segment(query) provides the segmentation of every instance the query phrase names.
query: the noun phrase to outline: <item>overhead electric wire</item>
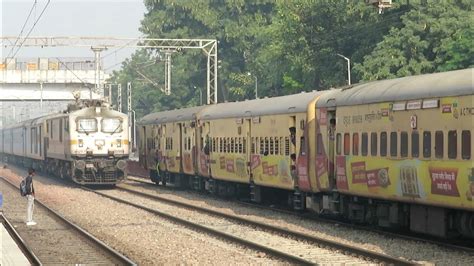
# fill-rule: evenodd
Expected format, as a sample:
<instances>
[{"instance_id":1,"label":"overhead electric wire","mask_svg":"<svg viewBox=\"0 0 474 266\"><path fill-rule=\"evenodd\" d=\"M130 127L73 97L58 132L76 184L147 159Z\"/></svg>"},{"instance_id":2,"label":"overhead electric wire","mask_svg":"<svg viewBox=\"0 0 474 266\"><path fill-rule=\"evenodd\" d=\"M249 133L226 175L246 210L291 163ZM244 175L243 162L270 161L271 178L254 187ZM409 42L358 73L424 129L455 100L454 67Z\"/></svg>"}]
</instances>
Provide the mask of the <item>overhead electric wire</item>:
<instances>
[{"instance_id":1,"label":"overhead electric wire","mask_svg":"<svg viewBox=\"0 0 474 266\"><path fill-rule=\"evenodd\" d=\"M90 89L92 88L87 85L91 83L87 83L82 79L72 70L67 66L67 64L62 61L57 57L56 58L60 64L64 65L66 69L67 70L73 74L86 88Z\"/></svg>"},{"instance_id":2,"label":"overhead electric wire","mask_svg":"<svg viewBox=\"0 0 474 266\"><path fill-rule=\"evenodd\" d=\"M16 55L22 47L23 45L26 41L33 30L38 22L41 18L45 11L49 5L51 0L48 0L47 4L45 6L41 12L39 16L34 23L25 37L16 51L13 55L11 59L11 60L15 58Z\"/></svg>"},{"instance_id":3,"label":"overhead electric wire","mask_svg":"<svg viewBox=\"0 0 474 266\"><path fill-rule=\"evenodd\" d=\"M18 36L15 41L6 58L8 58L13 51L15 47L18 42L18 41L21 37L26 26L33 11L34 10L37 3L37 0L35 0L23 25Z\"/></svg>"}]
</instances>

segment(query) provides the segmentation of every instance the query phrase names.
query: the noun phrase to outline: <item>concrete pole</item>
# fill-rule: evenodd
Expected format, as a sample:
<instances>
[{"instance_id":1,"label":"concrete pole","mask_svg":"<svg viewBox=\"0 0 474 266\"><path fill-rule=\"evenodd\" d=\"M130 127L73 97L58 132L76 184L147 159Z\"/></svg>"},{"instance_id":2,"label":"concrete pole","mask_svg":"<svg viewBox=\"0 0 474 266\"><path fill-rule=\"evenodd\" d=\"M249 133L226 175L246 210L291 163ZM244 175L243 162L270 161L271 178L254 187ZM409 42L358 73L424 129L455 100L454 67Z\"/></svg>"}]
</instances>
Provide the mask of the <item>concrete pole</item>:
<instances>
[{"instance_id":1,"label":"concrete pole","mask_svg":"<svg viewBox=\"0 0 474 266\"><path fill-rule=\"evenodd\" d=\"M40 108L42 112L43 109L43 82L40 82Z\"/></svg>"},{"instance_id":2,"label":"concrete pole","mask_svg":"<svg viewBox=\"0 0 474 266\"><path fill-rule=\"evenodd\" d=\"M95 56L95 68L96 66L95 75L95 89L96 93L99 93L99 89L101 88L101 83L100 85L101 80L100 77L101 61L100 63L101 55L100 57L101 52L107 49L106 47L91 47L91 50L94 52ZM92 101L92 91L90 94L90 98Z\"/></svg>"}]
</instances>

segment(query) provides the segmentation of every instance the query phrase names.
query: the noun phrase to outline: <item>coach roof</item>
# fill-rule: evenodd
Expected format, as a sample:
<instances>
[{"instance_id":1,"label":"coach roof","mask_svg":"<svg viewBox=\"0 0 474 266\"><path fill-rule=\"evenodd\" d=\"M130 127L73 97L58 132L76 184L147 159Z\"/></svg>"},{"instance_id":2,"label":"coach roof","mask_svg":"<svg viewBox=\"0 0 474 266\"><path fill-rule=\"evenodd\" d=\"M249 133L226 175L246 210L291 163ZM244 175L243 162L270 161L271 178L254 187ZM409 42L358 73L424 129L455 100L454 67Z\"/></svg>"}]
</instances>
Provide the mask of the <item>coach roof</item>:
<instances>
[{"instance_id":1,"label":"coach roof","mask_svg":"<svg viewBox=\"0 0 474 266\"><path fill-rule=\"evenodd\" d=\"M314 98L323 93L323 92L314 91L310 92L304 92L297 94L277 97L252 100L248 100L240 102L221 103L216 105L209 106L199 113L199 118L202 120L207 120L225 118L252 117L266 115L306 112L307 106Z\"/></svg>"},{"instance_id":2,"label":"coach roof","mask_svg":"<svg viewBox=\"0 0 474 266\"><path fill-rule=\"evenodd\" d=\"M357 105L372 103L382 102L401 101L451 96L472 95L474 91L473 78L474 68L459 70L439 73L420 75L372 82L360 84L347 89L340 90L339 93L324 95L320 98L320 102L328 102L330 97L335 97L336 106Z\"/></svg>"},{"instance_id":3,"label":"coach roof","mask_svg":"<svg viewBox=\"0 0 474 266\"><path fill-rule=\"evenodd\" d=\"M160 124L169 122L186 121L191 120L195 117L197 113L207 106L195 106L197 107L192 107L181 109L172 110L152 113L143 117L138 124L144 125L155 124Z\"/></svg>"}]
</instances>

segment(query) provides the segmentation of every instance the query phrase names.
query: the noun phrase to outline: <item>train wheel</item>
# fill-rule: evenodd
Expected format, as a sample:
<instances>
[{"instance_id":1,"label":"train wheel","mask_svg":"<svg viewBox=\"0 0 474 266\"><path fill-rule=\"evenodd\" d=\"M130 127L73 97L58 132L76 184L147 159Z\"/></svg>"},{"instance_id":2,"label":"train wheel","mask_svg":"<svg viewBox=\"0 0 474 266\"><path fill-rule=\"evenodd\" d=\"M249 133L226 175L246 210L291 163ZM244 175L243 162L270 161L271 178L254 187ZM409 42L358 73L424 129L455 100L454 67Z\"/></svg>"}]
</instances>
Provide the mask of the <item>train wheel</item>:
<instances>
[{"instance_id":1,"label":"train wheel","mask_svg":"<svg viewBox=\"0 0 474 266\"><path fill-rule=\"evenodd\" d=\"M470 226L470 216L473 216L466 212L464 212L460 214L459 221L459 231L461 235L467 237L471 237L472 230L472 226Z\"/></svg>"},{"instance_id":2,"label":"train wheel","mask_svg":"<svg viewBox=\"0 0 474 266\"><path fill-rule=\"evenodd\" d=\"M467 215L470 217L466 220L468 220L467 228L469 231L469 237L474 239L474 214L471 213Z\"/></svg>"}]
</instances>

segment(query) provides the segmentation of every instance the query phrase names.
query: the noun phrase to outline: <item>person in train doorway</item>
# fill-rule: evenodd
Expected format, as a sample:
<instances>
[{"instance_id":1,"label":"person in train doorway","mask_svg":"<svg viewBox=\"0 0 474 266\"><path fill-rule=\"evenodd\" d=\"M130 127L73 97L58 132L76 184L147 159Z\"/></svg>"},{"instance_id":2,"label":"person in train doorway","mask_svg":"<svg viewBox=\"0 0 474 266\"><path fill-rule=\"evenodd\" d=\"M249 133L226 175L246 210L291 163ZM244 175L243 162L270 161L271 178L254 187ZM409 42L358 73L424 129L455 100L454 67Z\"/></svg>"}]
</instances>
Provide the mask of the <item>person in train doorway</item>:
<instances>
[{"instance_id":1,"label":"person in train doorway","mask_svg":"<svg viewBox=\"0 0 474 266\"><path fill-rule=\"evenodd\" d=\"M26 179L26 187L27 207L27 218L26 225L30 226L35 225L37 223L33 220L34 202L35 197L34 199L35 194L33 182L33 178L36 174L34 169L30 168L28 171L28 176L24 179Z\"/></svg>"}]
</instances>

